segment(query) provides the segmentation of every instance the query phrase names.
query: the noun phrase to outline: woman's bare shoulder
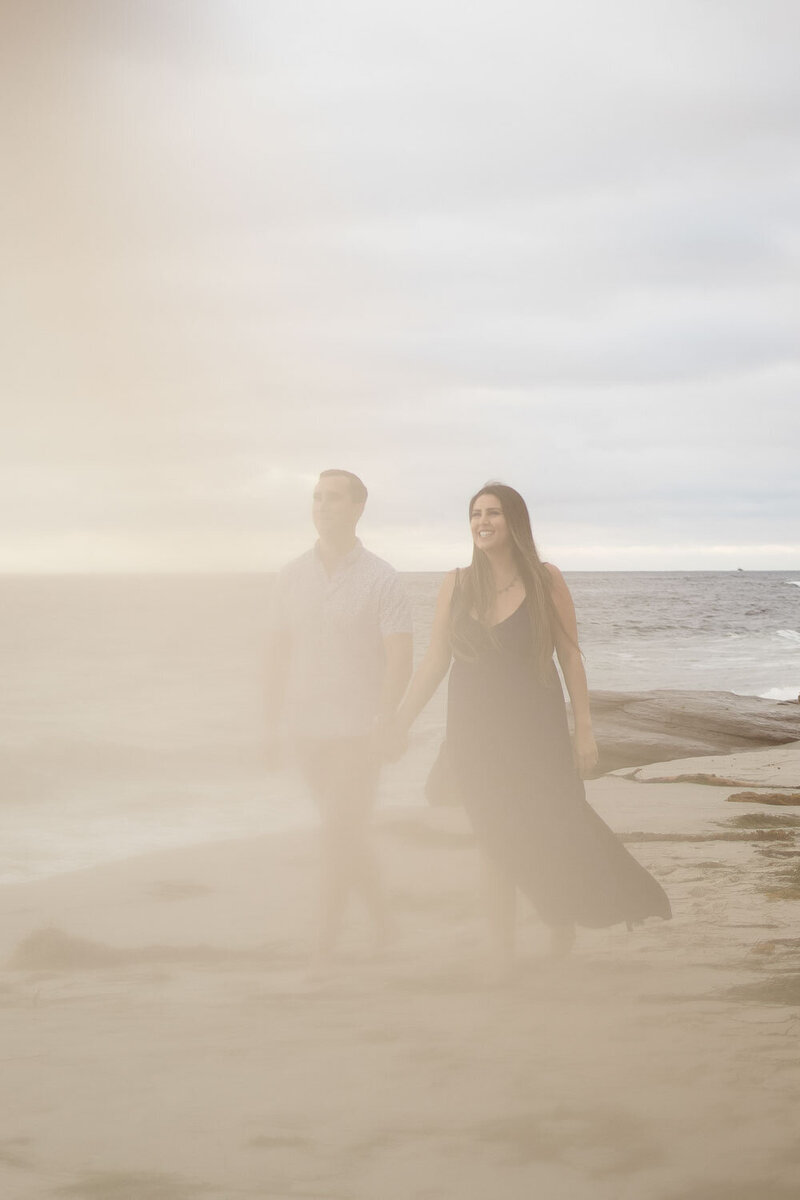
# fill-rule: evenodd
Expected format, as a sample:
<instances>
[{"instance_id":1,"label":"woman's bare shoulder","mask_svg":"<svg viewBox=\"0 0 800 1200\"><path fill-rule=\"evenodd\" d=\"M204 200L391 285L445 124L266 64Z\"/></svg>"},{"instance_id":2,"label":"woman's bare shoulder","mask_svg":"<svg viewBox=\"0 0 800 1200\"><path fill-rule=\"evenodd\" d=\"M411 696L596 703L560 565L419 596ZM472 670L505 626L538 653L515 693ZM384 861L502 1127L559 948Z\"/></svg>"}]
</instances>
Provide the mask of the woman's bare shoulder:
<instances>
[{"instance_id":1,"label":"woman's bare shoulder","mask_svg":"<svg viewBox=\"0 0 800 1200\"><path fill-rule=\"evenodd\" d=\"M551 577L552 582L563 582L563 575L559 568L550 562L543 562L543 566Z\"/></svg>"},{"instance_id":2,"label":"woman's bare shoulder","mask_svg":"<svg viewBox=\"0 0 800 1200\"><path fill-rule=\"evenodd\" d=\"M461 573L463 569L456 568L447 572L444 577L440 589L440 593L445 593L452 594Z\"/></svg>"},{"instance_id":3,"label":"woman's bare shoulder","mask_svg":"<svg viewBox=\"0 0 800 1200\"><path fill-rule=\"evenodd\" d=\"M449 603L457 586L462 582L468 568L456 568L447 572L444 577L440 586L439 593L439 600L445 602Z\"/></svg>"}]
</instances>

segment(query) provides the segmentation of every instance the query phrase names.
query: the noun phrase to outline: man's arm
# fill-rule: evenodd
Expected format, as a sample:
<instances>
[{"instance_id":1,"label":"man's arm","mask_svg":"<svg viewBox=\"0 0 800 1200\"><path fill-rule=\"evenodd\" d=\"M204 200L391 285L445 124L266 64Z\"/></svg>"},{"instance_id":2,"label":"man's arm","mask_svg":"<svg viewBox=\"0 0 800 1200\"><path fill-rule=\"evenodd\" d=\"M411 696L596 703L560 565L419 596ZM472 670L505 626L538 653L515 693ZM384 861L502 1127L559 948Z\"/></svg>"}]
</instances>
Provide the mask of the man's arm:
<instances>
[{"instance_id":1,"label":"man's arm","mask_svg":"<svg viewBox=\"0 0 800 1200\"><path fill-rule=\"evenodd\" d=\"M381 690L378 718L379 723L383 724L393 716L405 692L411 677L413 661L413 644L412 633L391 633L382 639L385 653L385 667Z\"/></svg>"},{"instance_id":2,"label":"man's arm","mask_svg":"<svg viewBox=\"0 0 800 1200\"><path fill-rule=\"evenodd\" d=\"M379 619L384 655L384 670L378 706L377 725L383 729L394 715L408 685L413 666L412 616L408 597L396 572L392 573L382 581L379 602Z\"/></svg>"},{"instance_id":3,"label":"man's arm","mask_svg":"<svg viewBox=\"0 0 800 1200\"><path fill-rule=\"evenodd\" d=\"M452 655L450 640L450 610L457 572L452 570L445 577L438 595L429 645L416 671L393 724L393 741L387 748L387 754L391 757L398 757L403 751L407 738L408 731L419 713L429 701L444 678L450 666Z\"/></svg>"}]
</instances>

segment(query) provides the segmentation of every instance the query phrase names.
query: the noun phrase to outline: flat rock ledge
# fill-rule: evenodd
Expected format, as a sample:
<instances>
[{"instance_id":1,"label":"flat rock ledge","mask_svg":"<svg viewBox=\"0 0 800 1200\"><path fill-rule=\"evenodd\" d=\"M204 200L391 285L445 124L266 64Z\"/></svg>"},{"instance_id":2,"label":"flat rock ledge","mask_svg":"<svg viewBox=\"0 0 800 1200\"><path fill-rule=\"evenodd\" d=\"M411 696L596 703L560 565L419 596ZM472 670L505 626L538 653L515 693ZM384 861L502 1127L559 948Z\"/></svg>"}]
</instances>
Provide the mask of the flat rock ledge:
<instances>
[{"instance_id":1,"label":"flat rock ledge","mask_svg":"<svg viewBox=\"0 0 800 1200\"><path fill-rule=\"evenodd\" d=\"M783 803L793 804L798 802L797 790L800 785L800 740L782 746L718 756L699 757L652 764L632 769L623 769L615 773L642 783L697 783L728 788L769 788L773 797L783 796ZM764 802L753 793L739 793L728 798L734 800L745 797Z\"/></svg>"},{"instance_id":2,"label":"flat rock ledge","mask_svg":"<svg viewBox=\"0 0 800 1200\"><path fill-rule=\"evenodd\" d=\"M621 769L713 755L723 755L781 745L800 740L800 705L797 701L779 702L721 691L693 691L663 689L644 692L591 691L590 695L593 724L600 751L598 775Z\"/></svg>"}]
</instances>

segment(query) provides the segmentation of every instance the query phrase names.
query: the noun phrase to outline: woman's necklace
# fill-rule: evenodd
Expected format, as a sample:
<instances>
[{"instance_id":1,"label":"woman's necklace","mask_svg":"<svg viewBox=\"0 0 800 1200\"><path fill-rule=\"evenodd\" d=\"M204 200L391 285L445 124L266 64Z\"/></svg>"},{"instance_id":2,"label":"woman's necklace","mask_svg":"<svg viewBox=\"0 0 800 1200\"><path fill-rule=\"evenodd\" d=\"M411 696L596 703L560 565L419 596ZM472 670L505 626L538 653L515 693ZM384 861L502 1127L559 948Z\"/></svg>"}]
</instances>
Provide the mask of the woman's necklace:
<instances>
[{"instance_id":1,"label":"woman's necklace","mask_svg":"<svg viewBox=\"0 0 800 1200\"><path fill-rule=\"evenodd\" d=\"M501 588L496 589L496 594L500 595L506 592L511 589L520 577L516 574L508 584Z\"/></svg>"}]
</instances>

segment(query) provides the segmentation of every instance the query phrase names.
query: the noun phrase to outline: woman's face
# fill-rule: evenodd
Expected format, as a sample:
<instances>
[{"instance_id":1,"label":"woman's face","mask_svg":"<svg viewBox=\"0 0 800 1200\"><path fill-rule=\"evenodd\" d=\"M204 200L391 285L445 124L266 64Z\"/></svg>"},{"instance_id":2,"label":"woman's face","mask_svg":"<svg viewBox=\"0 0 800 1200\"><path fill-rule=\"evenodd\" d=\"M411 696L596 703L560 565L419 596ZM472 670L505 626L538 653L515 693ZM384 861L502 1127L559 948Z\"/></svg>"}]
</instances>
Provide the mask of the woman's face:
<instances>
[{"instance_id":1,"label":"woman's face","mask_svg":"<svg viewBox=\"0 0 800 1200\"><path fill-rule=\"evenodd\" d=\"M508 547L510 538L500 499L491 493L483 493L477 497L473 504L470 516L471 532L475 546L487 553L492 553L501 548Z\"/></svg>"}]
</instances>

